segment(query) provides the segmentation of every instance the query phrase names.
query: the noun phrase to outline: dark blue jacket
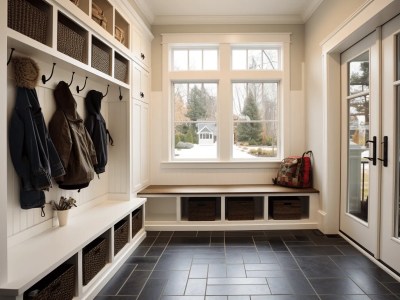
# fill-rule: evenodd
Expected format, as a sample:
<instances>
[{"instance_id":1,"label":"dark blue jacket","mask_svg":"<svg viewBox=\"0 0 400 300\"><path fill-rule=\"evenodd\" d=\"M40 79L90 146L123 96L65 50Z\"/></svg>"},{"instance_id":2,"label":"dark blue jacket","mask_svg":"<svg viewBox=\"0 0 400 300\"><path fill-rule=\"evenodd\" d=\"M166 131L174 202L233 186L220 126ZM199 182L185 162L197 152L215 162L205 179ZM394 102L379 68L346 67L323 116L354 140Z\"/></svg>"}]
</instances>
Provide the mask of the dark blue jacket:
<instances>
[{"instance_id":1,"label":"dark blue jacket","mask_svg":"<svg viewBox=\"0 0 400 300\"><path fill-rule=\"evenodd\" d=\"M66 173L55 148L49 135L44 119L35 89L29 89L18 86L15 107L9 125L9 145L11 158L16 171L21 180L20 187L20 202L21 208L26 209L42 207L45 203L45 199L43 190L48 190L51 186L51 177L57 177Z\"/></svg>"},{"instance_id":2,"label":"dark blue jacket","mask_svg":"<svg viewBox=\"0 0 400 300\"><path fill-rule=\"evenodd\" d=\"M108 155L107 144L109 139L110 144L113 145L113 140L106 127L106 123L101 113L101 103L103 96L101 92L93 90L90 90L87 94L85 99L85 103L87 115L85 121L85 125L88 132L93 142L95 148L97 159L97 163L94 167L96 174L99 174L105 172L105 167L107 163L108 159Z\"/></svg>"}]
</instances>

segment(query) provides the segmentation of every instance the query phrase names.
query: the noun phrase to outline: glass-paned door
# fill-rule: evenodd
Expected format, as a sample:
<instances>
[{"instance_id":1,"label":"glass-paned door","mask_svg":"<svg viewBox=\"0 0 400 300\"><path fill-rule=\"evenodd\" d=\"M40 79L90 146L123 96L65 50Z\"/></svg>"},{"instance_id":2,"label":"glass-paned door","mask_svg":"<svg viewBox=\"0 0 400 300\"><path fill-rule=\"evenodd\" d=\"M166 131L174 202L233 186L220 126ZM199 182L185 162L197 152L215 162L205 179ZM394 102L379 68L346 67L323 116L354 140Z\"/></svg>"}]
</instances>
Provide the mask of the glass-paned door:
<instances>
[{"instance_id":1,"label":"glass-paned door","mask_svg":"<svg viewBox=\"0 0 400 300\"><path fill-rule=\"evenodd\" d=\"M396 17L382 27L382 130L383 136L382 147L382 180L381 213L380 248L380 259L386 264L398 272L400 272L400 261L399 257L400 249L400 216L399 212L400 198L400 17Z\"/></svg>"},{"instance_id":2,"label":"glass-paned door","mask_svg":"<svg viewBox=\"0 0 400 300\"><path fill-rule=\"evenodd\" d=\"M378 252L378 245L377 241L378 233L378 215L377 208L378 204L379 186L377 160L377 141L379 137L379 77L376 75L379 67L377 34L374 32L341 54L342 98L342 171L340 227L341 231L357 242L374 255Z\"/></svg>"}]
</instances>

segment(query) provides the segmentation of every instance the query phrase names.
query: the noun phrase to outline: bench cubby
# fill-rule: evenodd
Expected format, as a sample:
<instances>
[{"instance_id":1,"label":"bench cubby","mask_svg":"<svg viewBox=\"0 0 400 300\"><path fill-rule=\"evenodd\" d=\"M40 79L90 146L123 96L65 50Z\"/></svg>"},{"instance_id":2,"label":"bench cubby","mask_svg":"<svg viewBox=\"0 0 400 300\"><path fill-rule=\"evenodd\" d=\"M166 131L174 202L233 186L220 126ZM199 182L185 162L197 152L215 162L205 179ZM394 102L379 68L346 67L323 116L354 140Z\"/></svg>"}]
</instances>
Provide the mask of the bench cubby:
<instances>
[{"instance_id":1,"label":"bench cubby","mask_svg":"<svg viewBox=\"0 0 400 300\"><path fill-rule=\"evenodd\" d=\"M207 185L191 186L161 185L159 186L150 186L138 192L138 196L147 198L145 225L146 230L228 230L265 229L314 229L318 228L317 216L319 191L313 188L301 189L288 188L272 185ZM284 200L294 199L298 202L296 207L300 210L295 219L292 214L282 215L278 218L273 218L273 202L278 201L288 203ZM213 209L206 201L211 199L215 199L215 217L211 218L208 214ZM191 218L190 207L190 201L194 201L196 216Z\"/></svg>"}]
</instances>

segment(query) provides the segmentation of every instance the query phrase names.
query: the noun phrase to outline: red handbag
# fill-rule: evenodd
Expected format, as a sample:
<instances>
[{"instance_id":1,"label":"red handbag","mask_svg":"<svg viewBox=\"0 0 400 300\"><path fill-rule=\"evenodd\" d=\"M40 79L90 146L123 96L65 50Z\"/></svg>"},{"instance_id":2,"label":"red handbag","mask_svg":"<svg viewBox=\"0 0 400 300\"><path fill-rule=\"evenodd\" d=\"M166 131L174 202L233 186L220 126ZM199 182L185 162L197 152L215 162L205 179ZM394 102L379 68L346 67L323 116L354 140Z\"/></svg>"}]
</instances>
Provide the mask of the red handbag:
<instances>
[{"instance_id":1,"label":"red handbag","mask_svg":"<svg viewBox=\"0 0 400 300\"><path fill-rule=\"evenodd\" d=\"M282 160L280 167L277 174L277 177L272 179L273 183L277 185L296 188L307 188L312 187L312 165L311 161L312 155L312 151L305 151L302 156L291 156L286 158Z\"/></svg>"}]
</instances>

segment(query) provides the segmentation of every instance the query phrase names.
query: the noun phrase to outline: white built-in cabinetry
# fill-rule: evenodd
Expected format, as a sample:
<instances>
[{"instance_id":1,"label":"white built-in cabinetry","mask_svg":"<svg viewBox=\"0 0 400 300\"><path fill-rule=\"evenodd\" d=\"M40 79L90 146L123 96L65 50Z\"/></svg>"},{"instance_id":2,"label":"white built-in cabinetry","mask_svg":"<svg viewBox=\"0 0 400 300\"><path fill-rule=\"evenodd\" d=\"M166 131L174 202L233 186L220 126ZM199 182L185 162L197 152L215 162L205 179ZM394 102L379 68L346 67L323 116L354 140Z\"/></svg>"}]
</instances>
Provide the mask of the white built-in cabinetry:
<instances>
[{"instance_id":1,"label":"white built-in cabinetry","mask_svg":"<svg viewBox=\"0 0 400 300\"><path fill-rule=\"evenodd\" d=\"M0 118L0 165L2 181L0 191L0 299L21 299L24 292L64 262L75 264L75 299L92 299L144 238L146 234L143 228L137 233L130 235L127 244L115 256L113 251L115 230L118 222L122 220L129 222L129 230L133 230L134 211L144 208L145 199L136 197L136 192L149 183L148 141L150 90L151 33L127 0L80 0L78 6L69 0L0 0L0 36L4 37L0 50L0 58L4 61L0 68L1 98L8 101L1 101ZM79 114L85 117L84 98L89 89L101 90L105 96L102 102L102 112L114 140L114 146L110 146L106 172L96 178L81 192L60 190L56 184L46 195L46 200L56 200L61 196L73 196L78 202L78 207L71 210L68 226L60 227L50 207L45 207L46 217L40 217L40 209L24 211L19 208L19 181L11 162L8 147L8 122L15 103L15 87L11 65L5 64L11 54L30 57L38 63L41 73L48 78L55 62L53 77L46 83L38 83L37 90L45 121L49 121L55 109L53 89L60 80L71 82L70 88L76 101ZM27 1L45 12L46 22L44 39L39 41L9 26L9 5ZM82 261L83 249L97 237L106 237L109 253L106 266L85 286L82 281ZM92 3L102 8L108 26L102 26L92 18ZM125 34L124 39L120 38L121 29ZM72 32L72 36L65 36L65 32Z\"/></svg>"}]
</instances>

